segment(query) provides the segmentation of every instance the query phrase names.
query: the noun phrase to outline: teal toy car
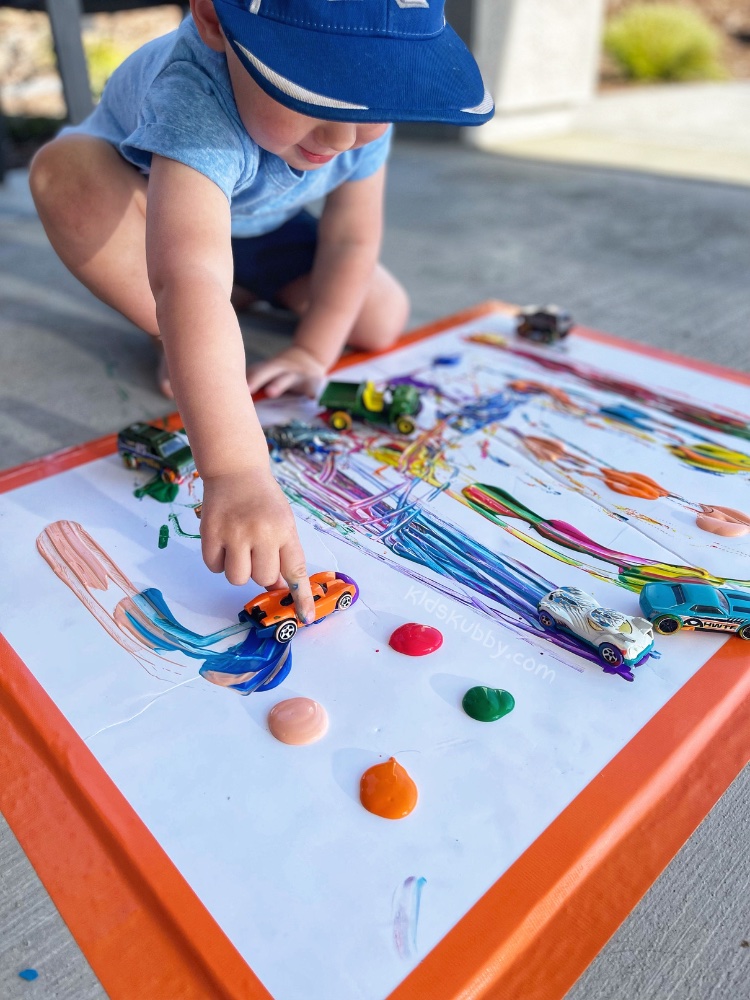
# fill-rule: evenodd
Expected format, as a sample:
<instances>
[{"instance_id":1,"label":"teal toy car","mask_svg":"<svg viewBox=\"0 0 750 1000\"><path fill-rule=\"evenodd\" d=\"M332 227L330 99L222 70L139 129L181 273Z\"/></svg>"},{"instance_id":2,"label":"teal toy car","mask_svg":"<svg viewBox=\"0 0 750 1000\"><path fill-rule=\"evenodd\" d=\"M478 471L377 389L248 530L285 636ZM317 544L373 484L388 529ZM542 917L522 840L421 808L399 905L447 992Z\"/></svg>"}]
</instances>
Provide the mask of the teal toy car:
<instances>
[{"instance_id":1,"label":"teal toy car","mask_svg":"<svg viewBox=\"0 0 750 1000\"><path fill-rule=\"evenodd\" d=\"M640 605L644 615L650 620L658 633L666 635L676 633L681 629L702 630L715 632L736 633L741 638L750 640L750 592L730 587L715 587L709 584L688 582L651 582L644 586L640 595Z\"/></svg>"},{"instance_id":2,"label":"teal toy car","mask_svg":"<svg viewBox=\"0 0 750 1000\"><path fill-rule=\"evenodd\" d=\"M173 432L144 423L139 422L131 425L117 434L117 449L127 468L134 469L142 467L153 469L166 483L181 483L196 474L196 467L191 450L184 432Z\"/></svg>"}]
</instances>

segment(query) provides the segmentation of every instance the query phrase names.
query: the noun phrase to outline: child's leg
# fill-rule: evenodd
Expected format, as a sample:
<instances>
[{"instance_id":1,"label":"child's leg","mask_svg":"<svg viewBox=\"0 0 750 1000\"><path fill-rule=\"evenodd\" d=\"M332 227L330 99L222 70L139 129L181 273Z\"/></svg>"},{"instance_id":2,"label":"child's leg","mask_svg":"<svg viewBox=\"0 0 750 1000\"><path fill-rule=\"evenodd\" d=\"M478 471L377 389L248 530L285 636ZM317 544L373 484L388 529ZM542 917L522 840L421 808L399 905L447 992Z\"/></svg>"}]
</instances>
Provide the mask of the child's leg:
<instances>
[{"instance_id":1,"label":"child's leg","mask_svg":"<svg viewBox=\"0 0 750 1000\"><path fill-rule=\"evenodd\" d=\"M37 153L31 165L30 186L37 210L50 242L65 265L93 294L152 336L159 349L158 382L165 395L172 397L164 354L158 339L159 332L154 299L148 279L145 250L146 178L123 159L109 143L95 137L74 135L54 140Z\"/></svg>"},{"instance_id":2,"label":"child's leg","mask_svg":"<svg viewBox=\"0 0 750 1000\"><path fill-rule=\"evenodd\" d=\"M54 140L39 151L32 162L30 177L31 190L41 220L52 245L68 269L95 295L151 335L158 336L155 305L147 275L145 245L146 179L120 156L110 144L94 137L74 135Z\"/></svg>"},{"instance_id":3,"label":"child's leg","mask_svg":"<svg viewBox=\"0 0 750 1000\"><path fill-rule=\"evenodd\" d=\"M347 342L349 346L368 351L379 351L390 347L404 331L409 317L410 303L405 289L387 269L378 264L371 280L370 286L358 318ZM276 293L276 300L300 316L307 310L309 298L309 275L304 275L290 283Z\"/></svg>"}]
</instances>

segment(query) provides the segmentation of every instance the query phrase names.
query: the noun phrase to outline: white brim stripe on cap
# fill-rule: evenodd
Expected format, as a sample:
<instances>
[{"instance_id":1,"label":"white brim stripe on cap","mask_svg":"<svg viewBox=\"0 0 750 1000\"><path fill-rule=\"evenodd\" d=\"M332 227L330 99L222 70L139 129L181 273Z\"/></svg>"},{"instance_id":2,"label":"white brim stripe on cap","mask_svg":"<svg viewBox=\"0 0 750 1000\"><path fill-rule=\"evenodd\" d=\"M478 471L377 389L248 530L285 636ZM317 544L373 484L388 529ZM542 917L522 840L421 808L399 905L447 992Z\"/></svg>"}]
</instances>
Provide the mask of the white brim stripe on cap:
<instances>
[{"instance_id":1,"label":"white brim stripe on cap","mask_svg":"<svg viewBox=\"0 0 750 1000\"><path fill-rule=\"evenodd\" d=\"M470 113L483 115L491 111L494 106L494 102L492 97L486 87L482 102L474 107L461 109L462 113Z\"/></svg>"},{"instance_id":2,"label":"white brim stripe on cap","mask_svg":"<svg viewBox=\"0 0 750 1000\"><path fill-rule=\"evenodd\" d=\"M318 106L350 110L368 110L368 106L350 103L315 93L300 86L280 75L263 63L248 50L237 41L237 46L258 72L275 87L282 92L299 101Z\"/></svg>"}]
</instances>

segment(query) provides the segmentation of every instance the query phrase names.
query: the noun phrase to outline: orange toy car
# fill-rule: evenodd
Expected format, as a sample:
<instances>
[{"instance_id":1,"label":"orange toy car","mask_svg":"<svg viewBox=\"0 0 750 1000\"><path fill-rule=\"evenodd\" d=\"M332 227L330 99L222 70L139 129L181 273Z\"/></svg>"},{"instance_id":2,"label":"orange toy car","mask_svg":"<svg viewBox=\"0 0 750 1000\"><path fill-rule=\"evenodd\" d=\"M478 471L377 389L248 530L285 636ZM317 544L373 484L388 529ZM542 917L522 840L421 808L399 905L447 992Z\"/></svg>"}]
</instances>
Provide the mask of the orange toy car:
<instances>
[{"instance_id":1,"label":"orange toy car","mask_svg":"<svg viewBox=\"0 0 750 1000\"><path fill-rule=\"evenodd\" d=\"M279 589L262 593L246 604L238 617L241 622L252 622L258 632L273 630L273 636L279 643L288 643L305 623L300 621L296 614L291 591ZM314 574L309 578L316 609L315 623L335 611L349 608L359 597L359 588L352 578L334 571L324 571Z\"/></svg>"}]
</instances>

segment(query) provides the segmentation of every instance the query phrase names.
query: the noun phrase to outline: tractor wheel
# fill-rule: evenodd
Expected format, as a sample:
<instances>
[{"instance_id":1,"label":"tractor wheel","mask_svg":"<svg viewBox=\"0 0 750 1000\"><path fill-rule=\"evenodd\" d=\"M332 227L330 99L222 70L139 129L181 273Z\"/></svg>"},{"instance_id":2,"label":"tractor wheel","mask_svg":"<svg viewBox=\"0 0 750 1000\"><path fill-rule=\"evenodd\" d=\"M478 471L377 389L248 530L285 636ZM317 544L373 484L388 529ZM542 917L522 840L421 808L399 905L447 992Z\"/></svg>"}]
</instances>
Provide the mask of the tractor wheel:
<instances>
[{"instance_id":1,"label":"tractor wheel","mask_svg":"<svg viewBox=\"0 0 750 1000\"><path fill-rule=\"evenodd\" d=\"M395 423L396 428L399 433L406 435L413 433L416 428L415 422L408 416L403 415L398 417Z\"/></svg>"},{"instance_id":2,"label":"tractor wheel","mask_svg":"<svg viewBox=\"0 0 750 1000\"><path fill-rule=\"evenodd\" d=\"M663 615L656 618L653 623L655 630L660 634L667 635L676 633L682 628L682 624L681 620L671 615Z\"/></svg>"},{"instance_id":3,"label":"tractor wheel","mask_svg":"<svg viewBox=\"0 0 750 1000\"><path fill-rule=\"evenodd\" d=\"M165 468L161 470L160 476L163 482L170 484L174 484L177 480L177 476L173 469Z\"/></svg>"},{"instance_id":4,"label":"tractor wheel","mask_svg":"<svg viewBox=\"0 0 750 1000\"><path fill-rule=\"evenodd\" d=\"M350 414L345 411L334 411L328 419L329 426L338 431L344 431L349 430L352 426L352 418Z\"/></svg>"},{"instance_id":5,"label":"tractor wheel","mask_svg":"<svg viewBox=\"0 0 750 1000\"><path fill-rule=\"evenodd\" d=\"M599 655L604 662L611 666L620 666L623 661L623 654L617 647L609 643L603 643L599 648Z\"/></svg>"},{"instance_id":6,"label":"tractor wheel","mask_svg":"<svg viewBox=\"0 0 750 1000\"><path fill-rule=\"evenodd\" d=\"M277 642L282 643L287 643L291 641L295 635L298 629L296 622L292 619L287 619L280 623L276 628L274 635Z\"/></svg>"},{"instance_id":7,"label":"tractor wheel","mask_svg":"<svg viewBox=\"0 0 750 1000\"><path fill-rule=\"evenodd\" d=\"M336 610L340 610L345 609L351 606L352 602L352 595L347 592L340 596L336 604Z\"/></svg>"}]
</instances>

